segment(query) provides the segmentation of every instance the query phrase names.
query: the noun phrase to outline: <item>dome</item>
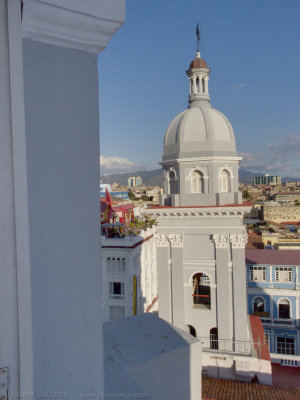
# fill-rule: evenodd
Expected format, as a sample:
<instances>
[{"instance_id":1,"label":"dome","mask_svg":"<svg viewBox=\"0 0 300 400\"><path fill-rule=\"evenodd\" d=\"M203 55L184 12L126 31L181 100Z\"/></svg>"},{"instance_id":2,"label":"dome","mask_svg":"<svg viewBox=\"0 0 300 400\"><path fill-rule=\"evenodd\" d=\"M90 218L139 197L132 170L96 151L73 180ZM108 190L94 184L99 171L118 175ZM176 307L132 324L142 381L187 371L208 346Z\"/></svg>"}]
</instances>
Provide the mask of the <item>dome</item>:
<instances>
[{"instance_id":1,"label":"dome","mask_svg":"<svg viewBox=\"0 0 300 400\"><path fill-rule=\"evenodd\" d=\"M231 125L227 118L220 112L207 104L203 104L196 107L192 107L184 111L175 117L169 126L165 134L163 160L193 157L218 156L236 156L236 147L234 133Z\"/></svg>"},{"instance_id":2,"label":"dome","mask_svg":"<svg viewBox=\"0 0 300 400\"><path fill-rule=\"evenodd\" d=\"M200 58L200 56L199 54L190 64L189 69L195 69L200 68L209 69L206 63L205 59Z\"/></svg>"}]
</instances>

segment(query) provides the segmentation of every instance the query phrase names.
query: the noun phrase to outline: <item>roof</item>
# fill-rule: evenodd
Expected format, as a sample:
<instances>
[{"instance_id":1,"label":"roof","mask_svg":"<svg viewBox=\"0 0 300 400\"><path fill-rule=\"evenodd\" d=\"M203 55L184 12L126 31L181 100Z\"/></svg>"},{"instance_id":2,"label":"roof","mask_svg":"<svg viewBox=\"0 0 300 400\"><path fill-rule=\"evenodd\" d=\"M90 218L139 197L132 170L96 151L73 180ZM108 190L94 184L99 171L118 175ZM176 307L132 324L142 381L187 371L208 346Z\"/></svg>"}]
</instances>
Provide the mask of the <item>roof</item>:
<instances>
[{"instance_id":1,"label":"roof","mask_svg":"<svg viewBox=\"0 0 300 400\"><path fill-rule=\"evenodd\" d=\"M244 202L241 204L234 204L218 205L214 205L200 206L202 205L196 206L166 206L168 205L158 206L148 207L147 210L162 209L172 209L191 208L218 208L235 207L239 207L252 206L252 203L250 202Z\"/></svg>"},{"instance_id":2,"label":"roof","mask_svg":"<svg viewBox=\"0 0 300 400\"><path fill-rule=\"evenodd\" d=\"M255 249L246 249L245 253L246 259L246 264L252 264L275 265L300 265L300 251L294 250L273 250L263 249L259 250Z\"/></svg>"},{"instance_id":3,"label":"roof","mask_svg":"<svg viewBox=\"0 0 300 400\"><path fill-rule=\"evenodd\" d=\"M260 400L295 400L300 399L300 388L279 386L275 386L252 383L240 382L238 381L204 377L206 378L202 378L202 392L203 400L207 399L224 400L247 400L251 399Z\"/></svg>"},{"instance_id":4,"label":"roof","mask_svg":"<svg viewBox=\"0 0 300 400\"><path fill-rule=\"evenodd\" d=\"M255 349L259 354L259 358L263 360L271 361L269 349L267 344L265 340L265 334L263 326L261 321L259 317L257 316L249 315L250 324L251 328L252 336L255 348ZM260 345L257 344L260 343Z\"/></svg>"},{"instance_id":5,"label":"roof","mask_svg":"<svg viewBox=\"0 0 300 400\"><path fill-rule=\"evenodd\" d=\"M101 212L105 212L108 208L109 207L109 203L107 202L103 199L102 198L100 202L101 208Z\"/></svg>"},{"instance_id":6,"label":"roof","mask_svg":"<svg viewBox=\"0 0 300 400\"><path fill-rule=\"evenodd\" d=\"M135 208L135 205L132 203L125 203L127 204L114 205L112 207L113 211L116 212L120 212L124 210L127 210Z\"/></svg>"},{"instance_id":7,"label":"roof","mask_svg":"<svg viewBox=\"0 0 300 400\"><path fill-rule=\"evenodd\" d=\"M209 69L208 67L205 59L198 57L196 57L190 64L189 69L193 69L202 68Z\"/></svg>"}]
</instances>

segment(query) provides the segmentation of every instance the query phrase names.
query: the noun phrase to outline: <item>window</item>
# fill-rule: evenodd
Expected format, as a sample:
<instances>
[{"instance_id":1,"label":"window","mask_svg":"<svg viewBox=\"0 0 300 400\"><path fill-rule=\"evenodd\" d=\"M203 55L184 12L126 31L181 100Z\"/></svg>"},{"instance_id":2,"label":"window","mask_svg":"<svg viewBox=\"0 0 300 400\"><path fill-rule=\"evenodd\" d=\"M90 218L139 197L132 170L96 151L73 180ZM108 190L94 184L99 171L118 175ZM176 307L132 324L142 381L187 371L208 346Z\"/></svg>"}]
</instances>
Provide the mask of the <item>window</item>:
<instances>
[{"instance_id":1,"label":"window","mask_svg":"<svg viewBox=\"0 0 300 400\"><path fill-rule=\"evenodd\" d=\"M265 311L265 303L263 298L261 297L256 297L254 300L253 305L253 309L254 313L256 312L260 313Z\"/></svg>"},{"instance_id":2,"label":"window","mask_svg":"<svg viewBox=\"0 0 300 400\"><path fill-rule=\"evenodd\" d=\"M110 299L119 300L123 300L125 299L124 292L124 283L122 282L109 282L109 297Z\"/></svg>"},{"instance_id":3,"label":"window","mask_svg":"<svg viewBox=\"0 0 300 400\"><path fill-rule=\"evenodd\" d=\"M124 276L126 272L126 261L124 257L107 257L106 260L106 265L107 275L110 276L116 276L114 277Z\"/></svg>"},{"instance_id":4,"label":"window","mask_svg":"<svg viewBox=\"0 0 300 400\"><path fill-rule=\"evenodd\" d=\"M265 342L268 346L270 352L271 335L271 333L266 331L265 332Z\"/></svg>"},{"instance_id":5,"label":"window","mask_svg":"<svg viewBox=\"0 0 300 400\"><path fill-rule=\"evenodd\" d=\"M210 330L210 348L213 349L218 349L218 329L215 327Z\"/></svg>"},{"instance_id":6,"label":"window","mask_svg":"<svg viewBox=\"0 0 300 400\"><path fill-rule=\"evenodd\" d=\"M201 172L197 171L193 171L191 175L191 189L192 193L203 193L204 191L204 187L203 189L204 183L203 175Z\"/></svg>"},{"instance_id":7,"label":"window","mask_svg":"<svg viewBox=\"0 0 300 400\"><path fill-rule=\"evenodd\" d=\"M277 353L282 354L294 355L295 353L294 338L277 337Z\"/></svg>"},{"instance_id":8,"label":"window","mask_svg":"<svg viewBox=\"0 0 300 400\"><path fill-rule=\"evenodd\" d=\"M278 304L278 317L284 319L289 319L290 317L290 302L286 299L281 299Z\"/></svg>"},{"instance_id":9,"label":"window","mask_svg":"<svg viewBox=\"0 0 300 400\"><path fill-rule=\"evenodd\" d=\"M256 266L251 266L250 269L250 281L256 281L261 282L266 281L266 267Z\"/></svg>"},{"instance_id":10,"label":"window","mask_svg":"<svg viewBox=\"0 0 300 400\"><path fill-rule=\"evenodd\" d=\"M125 317L125 307L123 306L109 306L109 317L110 321L113 321L118 320Z\"/></svg>"},{"instance_id":11,"label":"window","mask_svg":"<svg viewBox=\"0 0 300 400\"><path fill-rule=\"evenodd\" d=\"M220 193L225 192L229 192L230 190L230 175L228 171L224 170L222 170L219 176L219 189Z\"/></svg>"},{"instance_id":12,"label":"window","mask_svg":"<svg viewBox=\"0 0 300 400\"><path fill-rule=\"evenodd\" d=\"M275 280L278 282L292 282L292 268L290 267L276 267L275 270Z\"/></svg>"},{"instance_id":13,"label":"window","mask_svg":"<svg viewBox=\"0 0 300 400\"><path fill-rule=\"evenodd\" d=\"M197 337L196 332L196 330L193 326L189 325L188 324L189 331L192 336Z\"/></svg>"},{"instance_id":14,"label":"window","mask_svg":"<svg viewBox=\"0 0 300 400\"><path fill-rule=\"evenodd\" d=\"M193 307L196 308L203 308L210 309L211 307L210 281L209 277L206 275L202 273L198 273L193 276Z\"/></svg>"}]
</instances>

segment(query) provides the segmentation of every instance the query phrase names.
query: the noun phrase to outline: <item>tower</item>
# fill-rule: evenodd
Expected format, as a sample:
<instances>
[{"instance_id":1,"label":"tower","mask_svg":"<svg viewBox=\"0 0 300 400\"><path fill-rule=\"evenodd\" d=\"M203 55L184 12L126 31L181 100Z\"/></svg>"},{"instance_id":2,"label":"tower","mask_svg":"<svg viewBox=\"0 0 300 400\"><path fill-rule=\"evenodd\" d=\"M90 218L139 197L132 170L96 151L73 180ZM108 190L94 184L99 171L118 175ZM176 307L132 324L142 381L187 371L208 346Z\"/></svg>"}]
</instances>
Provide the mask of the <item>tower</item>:
<instances>
[{"instance_id":1,"label":"tower","mask_svg":"<svg viewBox=\"0 0 300 400\"><path fill-rule=\"evenodd\" d=\"M210 369L212 375L238 378L246 372L251 375L250 359L253 354L249 319L247 313L246 296L245 247L247 237L243 223L243 214L251 208L242 201L242 196L238 189L238 165L241 158L237 154L234 134L231 124L223 114L211 106L208 85L210 69L198 50L186 73L189 83L189 101L188 108L174 118L165 132L162 163L164 178L164 188L160 200L160 206L149 208L146 212L156 217L158 222L157 228L158 302L159 316L200 338L203 345L203 365ZM211 354L220 351L225 352L226 356L222 358Z\"/></svg>"}]
</instances>

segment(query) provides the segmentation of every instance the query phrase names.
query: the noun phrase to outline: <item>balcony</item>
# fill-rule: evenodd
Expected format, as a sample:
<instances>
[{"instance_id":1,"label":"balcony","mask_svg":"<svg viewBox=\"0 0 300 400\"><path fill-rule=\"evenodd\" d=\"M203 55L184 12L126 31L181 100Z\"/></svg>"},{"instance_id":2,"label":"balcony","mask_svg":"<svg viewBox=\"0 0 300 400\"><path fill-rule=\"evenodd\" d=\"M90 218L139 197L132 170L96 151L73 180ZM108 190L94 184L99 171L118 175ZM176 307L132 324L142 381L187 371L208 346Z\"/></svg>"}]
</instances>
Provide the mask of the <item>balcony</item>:
<instances>
[{"instance_id":1,"label":"balcony","mask_svg":"<svg viewBox=\"0 0 300 400\"><path fill-rule=\"evenodd\" d=\"M250 356L254 356L258 357L259 351L256 349L260 348L260 343L254 343L250 341L240 341L228 339L219 339L204 337L197 337L201 342L202 346L202 350L205 352L220 353L224 353L228 354Z\"/></svg>"},{"instance_id":2,"label":"balcony","mask_svg":"<svg viewBox=\"0 0 300 400\"><path fill-rule=\"evenodd\" d=\"M110 294L109 297L110 300L119 300L124 301L125 299L125 295Z\"/></svg>"},{"instance_id":3,"label":"balcony","mask_svg":"<svg viewBox=\"0 0 300 400\"><path fill-rule=\"evenodd\" d=\"M269 318L270 316L270 312L256 311L254 311L253 314L255 316L264 317Z\"/></svg>"}]
</instances>

